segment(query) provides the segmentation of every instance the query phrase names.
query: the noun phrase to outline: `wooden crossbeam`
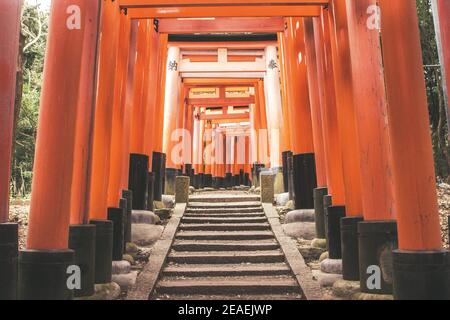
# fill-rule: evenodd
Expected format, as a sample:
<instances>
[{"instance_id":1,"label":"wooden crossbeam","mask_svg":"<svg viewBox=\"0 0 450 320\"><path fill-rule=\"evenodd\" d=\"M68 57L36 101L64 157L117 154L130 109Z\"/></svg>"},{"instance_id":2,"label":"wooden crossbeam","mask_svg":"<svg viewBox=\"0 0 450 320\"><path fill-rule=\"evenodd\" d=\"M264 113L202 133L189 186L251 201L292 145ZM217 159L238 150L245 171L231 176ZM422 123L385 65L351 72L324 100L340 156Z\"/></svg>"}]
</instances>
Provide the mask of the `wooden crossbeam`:
<instances>
[{"instance_id":1,"label":"wooden crossbeam","mask_svg":"<svg viewBox=\"0 0 450 320\"><path fill-rule=\"evenodd\" d=\"M273 6L254 6L229 6L219 7L215 6L187 7L130 7L127 9L127 13L131 19L146 19L179 18L194 18L217 17L315 17L320 15L321 7L308 5L300 6L279 5Z\"/></svg>"},{"instance_id":2,"label":"wooden crossbeam","mask_svg":"<svg viewBox=\"0 0 450 320\"><path fill-rule=\"evenodd\" d=\"M278 17L264 18L239 18L220 17L213 19L200 19L196 20L188 19L175 19L171 18L167 19L160 19L159 24L159 32L163 33L174 34L207 33L222 32L244 32L267 33L271 33L282 32L284 29L284 22L283 18Z\"/></svg>"},{"instance_id":3,"label":"wooden crossbeam","mask_svg":"<svg viewBox=\"0 0 450 320\"><path fill-rule=\"evenodd\" d=\"M183 84L189 86L196 86L200 87L207 86L216 86L218 85L237 86L243 85L248 86L254 86L256 82L255 79L236 79L214 78L206 79L196 78L184 78L183 80Z\"/></svg>"},{"instance_id":4,"label":"wooden crossbeam","mask_svg":"<svg viewBox=\"0 0 450 320\"><path fill-rule=\"evenodd\" d=\"M204 113L200 115L200 120L234 120L234 122L245 122L249 120L249 113L247 112L245 113L240 113L232 114L234 113L222 114L204 114Z\"/></svg>"},{"instance_id":5,"label":"wooden crossbeam","mask_svg":"<svg viewBox=\"0 0 450 320\"><path fill-rule=\"evenodd\" d=\"M252 96L248 98L224 98L226 99L220 98L216 99L212 98L198 99L197 98L193 99L187 99L187 104L189 105L204 106L232 106L247 105L254 104L255 100L254 96Z\"/></svg>"},{"instance_id":6,"label":"wooden crossbeam","mask_svg":"<svg viewBox=\"0 0 450 320\"><path fill-rule=\"evenodd\" d=\"M327 5L329 2L329 0L192 0L188 1L170 0L120 0L119 4L122 7L152 7L175 6L177 7L190 6L212 5L217 6L240 6L257 5L255 6L264 5L281 5L279 4L287 5Z\"/></svg>"}]
</instances>

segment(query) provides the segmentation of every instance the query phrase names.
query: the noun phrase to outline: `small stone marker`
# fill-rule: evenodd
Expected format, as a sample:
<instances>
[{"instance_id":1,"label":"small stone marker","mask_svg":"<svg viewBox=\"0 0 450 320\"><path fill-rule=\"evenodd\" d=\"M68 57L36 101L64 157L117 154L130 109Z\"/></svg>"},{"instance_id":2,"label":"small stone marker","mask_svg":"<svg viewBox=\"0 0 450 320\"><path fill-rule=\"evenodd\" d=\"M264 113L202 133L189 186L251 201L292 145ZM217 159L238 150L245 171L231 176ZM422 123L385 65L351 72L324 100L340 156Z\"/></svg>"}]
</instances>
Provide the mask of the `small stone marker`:
<instances>
[{"instance_id":1,"label":"small stone marker","mask_svg":"<svg viewBox=\"0 0 450 320\"><path fill-rule=\"evenodd\" d=\"M181 176L177 176L176 179L175 201L177 203L188 203L189 195L190 178L189 177Z\"/></svg>"},{"instance_id":2,"label":"small stone marker","mask_svg":"<svg viewBox=\"0 0 450 320\"><path fill-rule=\"evenodd\" d=\"M261 190L261 202L264 203L273 203L274 199L274 175L270 174L261 174L260 178Z\"/></svg>"}]
</instances>

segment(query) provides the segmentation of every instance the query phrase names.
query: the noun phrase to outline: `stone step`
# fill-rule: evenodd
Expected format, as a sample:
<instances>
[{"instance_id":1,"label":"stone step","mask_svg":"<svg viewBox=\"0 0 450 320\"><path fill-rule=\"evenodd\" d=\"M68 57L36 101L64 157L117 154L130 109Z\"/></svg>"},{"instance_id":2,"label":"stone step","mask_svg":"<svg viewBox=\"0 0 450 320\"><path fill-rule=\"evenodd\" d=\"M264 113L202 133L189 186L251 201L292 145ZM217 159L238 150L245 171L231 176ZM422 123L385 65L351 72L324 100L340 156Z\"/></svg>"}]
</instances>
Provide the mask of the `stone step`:
<instances>
[{"instance_id":1,"label":"stone step","mask_svg":"<svg viewBox=\"0 0 450 320\"><path fill-rule=\"evenodd\" d=\"M213 197L197 196L193 196L189 197L189 202L191 203L195 202L212 203L220 203L241 202L260 202L261 199L260 196L222 196L216 195Z\"/></svg>"},{"instance_id":2,"label":"stone step","mask_svg":"<svg viewBox=\"0 0 450 320\"><path fill-rule=\"evenodd\" d=\"M235 231L248 230L246 231L255 230L270 230L270 225L267 223L218 223L220 224L214 223L190 224L183 223L179 226L179 230L204 231Z\"/></svg>"},{"instance_id":3,"label":"stone step","mask_svg":"<svg viewBox=\"0 0 450 320\"><path fill-rule=\"evenodd\" d=\"M220 294L212 295L197 295L193 294L187 295L169 295L165 294L163 295L158 295L151 299L161 300L178 301L191 300L202 301L221 300L219 301L228 300L257 301L261 300L268 301L290 301L303 300L303 297L300 293L294 294L272 294L268 295L262 294L260 295L256 294L218 295Z\"/></svg>"},{"instance_id":4,"label":"stone step","mask_svg":"<svg viewBox=\"0 0 450 320\"><path fill-rule=\"evenodd\" d=\"M163 269L163 275L170 277L214 277L243 276L264 276L289 275L291 272L290 268L284 263L275 263L271 264L223 264L219 265L213 264L209 265L205 264L195 265L170 265Z\"/></svg>"},{"instance_id":5,"label":"stone step","mask_svg":"<svg viewBox=\"0 0 450 320\"><path fill-rule=\"evenodd\" d=\"M225 209L230 207L237 208L248 208L261 207L261 203L259 202L249 202L237 203L239 202L231 203L207 203L195 202L189 204L189 208L198 209L206 209L211 208L209 209L218 208L225 208Z\"/></svg>"},{"instance_id":6,"label":"stone step","mask_svg":"<svg viewBox=\"0 0 450 320\"><path fill-rule=\"evenodd\" d=\"M179 240L175 240L173 244L172 248L177 251L249 251L272 250L279 249L279 243L275 240L268 240L251 241L247 240L243 241L228 240L230 241L218 240L199 241Z\"/></svg>"},{"instance_id":7,"label":"stone step","mask_svg":"<svg viewBox=\"0 0 450 320\"><path fill-rule=\"evenodd\" d=\"M280 250L268 250L264 251L211 251L187 252L180 252L174 251L170 252L167 258L167 262L171 263L186 264L219 264L254 263L267 263L284 262L285 258Z\"/></svg>"},{"instance_id":8,"label":"stone step","mask_svg":"<svg viewBox=\"0 0 450 320\"><path fill-rule=\"evenodd\" d=\"M166 278L161 280L158 284L156 289L158 294L184 294L207 295L223 295L256 294L260 295L265 294L278 294L295 293L300 294L300 289L297 281L290 277L248 277L236 278L229 277L225 278L193 279L174 279Z\"/></svg>"},{"instance_id":9,"label":"stone step","mask_svg":"<svg viewBox=\"0 0 450 320\"><path fill-rule=\"evenodd\" d=\"M255 240L268 239L272 239L275 237L271 231L232 231L228 232L220 231L204 231L206 232L198 231L181 231L176 234L176 239L195 240Z\"/></svg>"},{"instance_id":10,"label":"stone step","mask_svg":"<svg viewBox=\"0 0 450 320\"><path fill-rule=\"evenodd\" d=\"M190 217L186 217L182 219L182 223L185 224L210 223L214 223L216 224L221 223L225 224L232 223L262 223L267 222L267 218L265 217L242 217L238 216L218 217L206 217L206 218L201 216L197 217L197 216L193 217L194 216Z\"/></svg>"},{"instance_id":11,"label":"stone step","mask_svg":"<svg viewBox=\"0 0 450 320\"><path fill-rule=\"evenodd\" d=\"M241 218L250 217L265 217L265 215L262 211L261 213L206 213L185 213L183 217L200 217L207 218L205 217L212 218L225 218L230 217L228 218L243 217Z\"/></svg>"},{"instance_id":12,"label":"stone step","mask_svg":"<svg viewBox=\"0 0 450 320\"><path fill-rule=\"evenodd\" d=\"M186 213L193 213L210 214L219 213L217 214L226 213L239 213L237 214L246 213L259 213L263 212L263 210L260 206L260 208L236 208L216 209L195 209L187 208Z\"/></svg>"}]
</instances>

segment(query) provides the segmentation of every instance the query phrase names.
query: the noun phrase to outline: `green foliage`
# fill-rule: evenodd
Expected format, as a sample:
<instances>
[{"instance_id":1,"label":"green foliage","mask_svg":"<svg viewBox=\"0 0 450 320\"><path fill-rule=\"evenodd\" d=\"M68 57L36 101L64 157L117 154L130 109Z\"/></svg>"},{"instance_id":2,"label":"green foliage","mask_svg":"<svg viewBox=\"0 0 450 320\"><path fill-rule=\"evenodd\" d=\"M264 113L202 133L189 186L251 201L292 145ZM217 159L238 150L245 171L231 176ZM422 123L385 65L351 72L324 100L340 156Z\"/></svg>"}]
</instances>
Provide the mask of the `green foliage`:
<instances>
[{"instance_id":1,"label":"green foliage","mask_svg":"<svg viewBox=\"0 0 450 320\"><path fill-rule=\"evenodd\" d=\"M48 25L48 13L40 9L39 6L25 4L22 15L21 38L23 52L21 54L23 80L18 81L18 87L22 88L22 98L19 102L20 113L18 119L16 119L14 154L12 161L11 188L12 196L25 196L29 194L31 186L34 152L38 118L38 113L42 81L42 77Z\"/></svg>"},{"instance_id":2,"label":"green foliage","mask_svg":"<svg viewBox=\"0 0 450 320\"><path fill-rule=\"evenodd\" d=\"M421 41L423 52L424 72L425 76L428 100L430 120L432 135L436 174L438 177L446 179L450 173L450 159L448 141L448 129L447 124L446 109L443 96L442 81L442 77L435 33L434 23L430 0L417 0L417 4L419 20L419 25L421 33Z\"/></svg>"}]
</instances>

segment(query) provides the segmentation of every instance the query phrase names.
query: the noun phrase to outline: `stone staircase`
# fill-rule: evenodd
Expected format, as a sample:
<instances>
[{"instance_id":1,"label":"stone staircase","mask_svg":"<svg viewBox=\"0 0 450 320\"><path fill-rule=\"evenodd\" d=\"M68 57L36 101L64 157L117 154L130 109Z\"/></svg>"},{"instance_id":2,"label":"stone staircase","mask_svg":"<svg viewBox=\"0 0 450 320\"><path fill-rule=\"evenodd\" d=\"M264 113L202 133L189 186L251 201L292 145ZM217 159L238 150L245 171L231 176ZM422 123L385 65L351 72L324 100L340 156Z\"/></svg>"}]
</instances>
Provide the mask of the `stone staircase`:
<instances>
[{"instance_id":1,"label":"stone staircase","mask_svg":"<svg viewBox=\"0 0 450 320\"><path fill-rule=\"evenodd\" d=\"M178 228L174 241L151 298L176 300L191 299L271 299L275 300L288 299L303 299L301 290L270 227L258 197L248 195L211 193L207 195L191 196L189 204Z\"/></svg>"}]
</instances>

